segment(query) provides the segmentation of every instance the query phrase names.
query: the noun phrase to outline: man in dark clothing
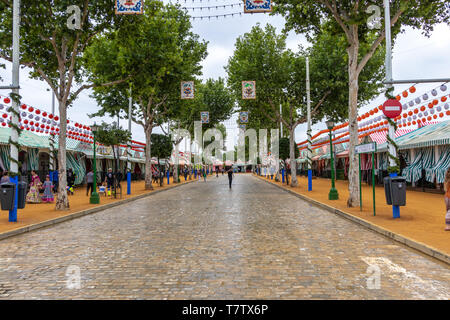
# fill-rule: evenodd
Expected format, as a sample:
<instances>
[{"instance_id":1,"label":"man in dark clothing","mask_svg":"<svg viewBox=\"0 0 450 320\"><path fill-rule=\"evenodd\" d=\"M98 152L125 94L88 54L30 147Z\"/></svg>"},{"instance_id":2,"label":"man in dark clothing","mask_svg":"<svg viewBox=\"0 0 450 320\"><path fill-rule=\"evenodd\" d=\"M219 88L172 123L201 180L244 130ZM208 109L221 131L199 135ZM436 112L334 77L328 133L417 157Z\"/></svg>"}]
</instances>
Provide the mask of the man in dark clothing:
<instances>
[{"instance_id":1,"label":"man in dark clothing","mask_svg":"<svg viewBox=\"0 0 450 320\"><path fill-rule=\"evenodd\" d=\"M114 175L111 168L109 168L107 173L105 179L107 183L108 195L111 195L111 187L114 187Z\"/></svg>"},{"instance_id":2,"label":"man in dark clothing","mask_svg":"<svg viewBox=\"0 0 450 320\"><path fill-rule=\"evenodd\" d=\"M227 170L229 183L229 188L231 189L232 182L233 176L233 168L231 167Z\"/></svg>"},{"instance_id":3,"label":"man in dark clothing","mask_svg":"<svg viewBox=\"0 0 450 320\"><path fill-rule=\"evenodd\" d=\"M92 170L90 170L86 175L86 180L87 186L86 195L92 194L93 190L93 180L94 174Z\"/></svg>"},{"instance_id":4,"label":"man in dark clothing","mask_svg":"<svg viewBox=\"0 0 450 320\"><path fill-rule=\"evenodd\" d=\"M72 169L70 167L67 172L67 176L66 178L69 192L73 195L74 194L73 189L74 184L75 180L75 174L74 174Z\"/></svg>"},{"instance_id":5,"label":"man in dark clothing","mask_svg":"<svg viewBox=\"0 0 450 320\"><path fill-rule=\"evenodd\" d=\"M216 170L216 177L220 176L219 175L219 168L217 165Z\"/></svg>"}]
</instances>

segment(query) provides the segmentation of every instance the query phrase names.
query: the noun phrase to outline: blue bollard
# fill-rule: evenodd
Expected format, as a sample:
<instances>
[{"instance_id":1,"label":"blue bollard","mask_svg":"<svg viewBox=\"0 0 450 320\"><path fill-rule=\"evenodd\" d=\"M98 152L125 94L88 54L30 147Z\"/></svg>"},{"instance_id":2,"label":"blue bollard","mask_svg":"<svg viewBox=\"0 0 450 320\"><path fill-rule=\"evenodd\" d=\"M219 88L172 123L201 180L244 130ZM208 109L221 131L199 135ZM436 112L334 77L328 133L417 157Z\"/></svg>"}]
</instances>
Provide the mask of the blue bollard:
<instances>
[{"instance_id":1,"label":"blue bollard","mask_svg":"<svg viewBox=\"0 0 450 320\"><path fill-rule=\"evenodd\" d=\"M312 170L308 170L308 191L312 191Z\"/></svg>"},{"instance_id":2,"label":"blue bollard","mask_svg":"<svg viewBox=\"0 0 450 320\"><path fill-rule=\"evenodd\" d=\"M131 193L131 172L127 172L127 194L130 195Z\"/></svg>"},{"instance_id":3,"label":"blue bollard","mask_svg":"<svg viewBox=\"0 0 450 320\"><path fill-rule=\"evenodd\" d=\"M10 177L10 182L15 184L14 206L13 210L9 210L9 222L17 222L17 216L18 198L18 176L14 176L16 177Z\"/></svg>"},{"instance_id":4,"label":"blue bollard","mask_svg":"<svg viewBox=\"0 0 450 320\"><path fill-rule=\"evenodd\" d=\"M170 173L168 169L167 174L167 183L169 186L170 182Z\"/></svg>"},{"instance_id":5,"label":"blue bollard","mask_svg":"<svg viewBox=\"0 0 450 320\"><path fill-rule=\"evenodd\" d=\"M286 182L285 181L285 169L282 169L282 183Z\"/></svg>"},{"instance_id":6,"label":"blue bollard","mask_svg":"<svg viewBox=\"0 0 450 320\"><path fill-rule=\"evenodd\" d=\"M394 220L396 218L400 218L400 210L399 206L394 205L392 206L393 212L393 216ZM397 173L392 173L388 175L391 177L397 177Z\"/></svg>"},{"instance_id":7,"label":"blue bollard","mask_svg":"<svg viewBox=\"0 0 450 320\"><path fill-rule=\"evenodd\" d=\"M194 172L194 177L196 180L197 176L197 169L195 169Z\"/></svg>"}]
</instances>

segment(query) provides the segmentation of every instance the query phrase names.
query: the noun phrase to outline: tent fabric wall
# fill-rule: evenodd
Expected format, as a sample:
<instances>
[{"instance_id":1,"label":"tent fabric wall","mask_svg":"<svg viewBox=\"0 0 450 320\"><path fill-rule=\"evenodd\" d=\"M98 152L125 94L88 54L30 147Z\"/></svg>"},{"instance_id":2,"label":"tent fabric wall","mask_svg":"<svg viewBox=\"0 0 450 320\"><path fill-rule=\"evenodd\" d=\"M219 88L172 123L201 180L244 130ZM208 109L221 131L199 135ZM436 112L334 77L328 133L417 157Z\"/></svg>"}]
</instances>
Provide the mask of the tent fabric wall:
<instances>
[{"instance_id":1,"label":"tent fabric wall","mask_svg":"<svg viewBox=\"0 0 450 320\"><path fill-rule=\"evenodd\" d=\"M426 175L426 180L430 182L434 182L435 177L437 183L443 183L445 179L445 174L447 170L450 166L450 148L448 145L441 149L440 158L438 159L436 164L431 168L427 168L425 169Z\"/></svg>"},{"instance_id":2,"label":"tent fabric wall","mask_svg":"<svg viewBox=\"0 0 450 320\"><path fill-rule=\"evenodd\" d=\"M10 153L10 147L6 145L0 145L0 166L1 166L3 170L9 170L10 168L10 159L9 161Z\"/></svg>"},{"instance_id":3,"label":"tent fabric wall","mask_svg":"<svg viewBox=\"0 0 450 320\"><path fill-rule=\"evenodd\" d=\"M419 180L422 176L422 169L432 168L434 160L434 150L431 148L426 148L417 150L416 156L414 160L412 161L410 165L403 169L402 175L405 176L407 182L415 182Z\"/></svg>"},{"instance_id":4,"label":"tent fabric wall","mask_svg":"<svg viewBox=\"0 0 450 320\"><path fill-rule=\"evenodd\" d=\"M69 152L67 152L67 169L71 168L75 174L76 175L75 184L76 185L82 184L86 174L86 170L80 163L80 162L73 153Z\"/></svg>"},{"instance_id":5,"label":"tent fabric wall","mask_svg":"<svg viewBox=\"0 0 450 320\"><path fill-rule=\"evenodd\" d=\"M31 171L32 170L38 170L39 164L39 159L38 152L39 154L39 149L33 148L29 148L27 151L27 167L26 165L27 170Z\"/></svg>"}]
</instances>

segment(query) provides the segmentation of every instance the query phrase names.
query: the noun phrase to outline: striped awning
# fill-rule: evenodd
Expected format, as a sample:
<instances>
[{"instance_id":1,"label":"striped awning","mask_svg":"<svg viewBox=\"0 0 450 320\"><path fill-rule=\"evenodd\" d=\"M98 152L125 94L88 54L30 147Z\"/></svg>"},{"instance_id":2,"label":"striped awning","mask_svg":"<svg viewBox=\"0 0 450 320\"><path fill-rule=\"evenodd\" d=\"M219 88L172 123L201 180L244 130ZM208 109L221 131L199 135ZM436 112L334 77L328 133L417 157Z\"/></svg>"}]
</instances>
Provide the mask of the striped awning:
<instances>
[{"instance_id":1,"label":"striped awning","mask_svg":"<svg viewBox=\"0 0 450 320\"><path fill-rule=\"evenodd\" d=\"M370 138L373 139L371 140L377 143L377 145L380 145L386 142L387 141L386 134L387 136L387 131L382 131L384 132L377 132L370 134ZM413 128L409 128L405 129L398 129L395 133L395 137L397 138L415 130L417 129Z\"/></svg>"}]
</instances>

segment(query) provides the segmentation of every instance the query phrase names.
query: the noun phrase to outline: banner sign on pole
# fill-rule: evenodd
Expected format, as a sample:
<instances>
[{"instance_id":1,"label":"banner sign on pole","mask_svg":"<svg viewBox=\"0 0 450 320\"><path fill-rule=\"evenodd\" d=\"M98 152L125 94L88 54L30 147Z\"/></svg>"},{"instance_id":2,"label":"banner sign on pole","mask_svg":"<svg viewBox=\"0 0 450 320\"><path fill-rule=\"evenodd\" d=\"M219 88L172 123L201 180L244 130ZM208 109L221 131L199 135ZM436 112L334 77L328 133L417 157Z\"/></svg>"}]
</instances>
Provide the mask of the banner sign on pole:
<instances>
[{"instance_id":1,"label":"banner sign on pole","mask_svg":"<svg viewBox=\"0 0 450 320\"><path fill-rule=\"evenodd\" d=\"M363 144L355 146L355 152L356 154L369 153L376 152L377 148L376 146L376 142L372 142L372 143Z\"/></svg>"},{"instance_id":2,"label":"banner sign on pole","mask_svg":"<svg viewBox=\"0 0 450 320\"><path fill-rule=\"evenodd\" d=\"M271 0L245 0L244 13L251 13L268 12L272 12L272 9Z\"/></svg>"},{"instance_id":3,"label":"banner sign on pole","mask_svg":"<svg viewBox=\"0 0 450 320\"><path fill-rule=\"evenodd\" d=\"M249 119L248 115L248 111L242 111L243 112L240 112L239 116L241 124L242 123L248 123Z\"/></svg>"},{"instance_id":4,"label":"banner sign on pole","mask_svg":"<svg viewBox=\"0 0 450 320\"><path fill-rule=\"evenodd\" d=\"M256 99L256 85L255 81L242 81L242 99Z\"/></svg>"},{"instance_id":5,"label":"banner sign on pole","mask_svg":"<svg viewBox=\"0 0 450 320\"><path fill-rule=\"evenodd\" d=\"M182 81L181 84L181 99L194 99L194 82L192 81Z\"/></svg>"},{"instance_id":6,"label":"banner sign on pole","mask_svg":"<svg viewBox=\"0 0 450 320\"><path fill-rule=\"evenodd\" d=\"M115 11L116 15L121 14L143 14L143 0L115 0Z\"/></svg>"},{"instance_id":7,"label":"banner sign on pole","mask_svg":"<svg viewBox=\"0 0 450 320\"><path fill-rule=\"evenodd\" d=\"M245 131L246 129L246 124L240 124L239 127L239 129L241 129Z\"/></svg>"},{"instance_id":8,"label":"banner sign on pole","mask_svg":"<svg viewBox=\"0 0 450 320\"><path fill-rule=\"evenodd\" d=\"M209 123L209 112L207 111L203 112L201 112L201 121L202 125L204 122L205 124Z\"/></svg>"}]
</instances>

